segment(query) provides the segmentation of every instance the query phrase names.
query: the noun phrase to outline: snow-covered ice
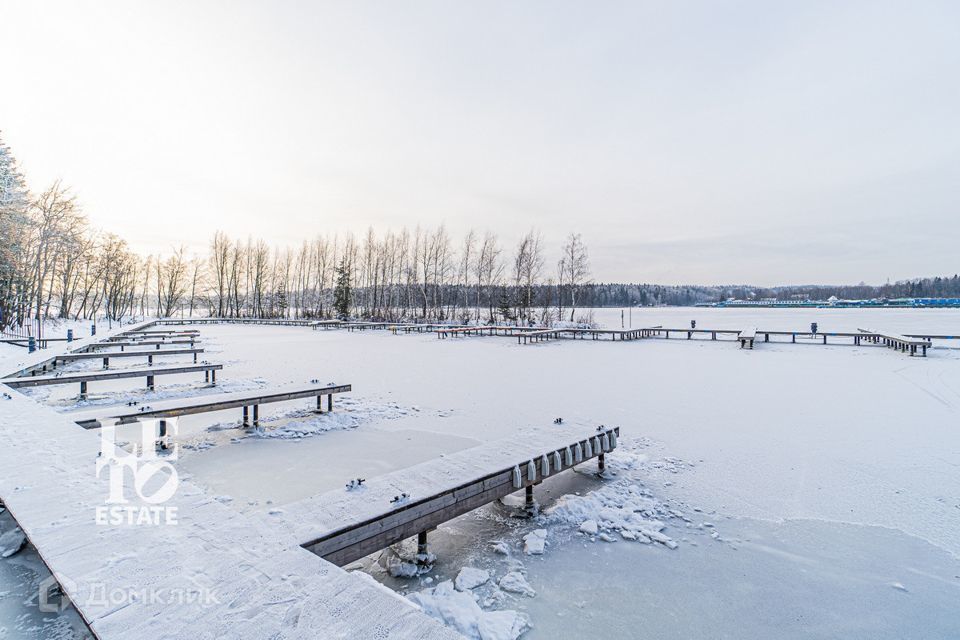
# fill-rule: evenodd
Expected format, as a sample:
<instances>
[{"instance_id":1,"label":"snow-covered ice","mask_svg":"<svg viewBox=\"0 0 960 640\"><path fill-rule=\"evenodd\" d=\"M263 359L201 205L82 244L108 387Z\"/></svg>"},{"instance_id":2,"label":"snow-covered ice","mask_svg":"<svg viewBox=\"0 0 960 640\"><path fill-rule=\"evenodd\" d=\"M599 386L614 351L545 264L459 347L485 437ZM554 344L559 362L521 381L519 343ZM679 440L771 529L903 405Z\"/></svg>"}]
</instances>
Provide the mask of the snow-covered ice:
<instances>
[{"instance_id":1,"label":"snow-covered ice","mask_svg":"<svg viewBox=\"0 0 960 640\"><path fill-rule=\"evenodd\" d=\"M226 508L244 512L276 510L360 476L370 478L509 435L522 426L549 424L560 414L566 423L619 425L622 429L620 448L608 457L608 474L599 480L588 467L550 479L535 490L544 512L531 520L517 517L515 508L495 504L446 524L429 536L437 560L429 576L394 577L365 562L373 577L404 593L450 582L449 592L472 598L468 617L505 611L528 614L533 626L523 637L634 637L638 627L652 637L808 638L813 627L824 637L855 636L877 638L960 637L955 605L960 596L960 434L955 427L960 406L960 349L937 346L925 360L867 346L758 343L754 352L707 340L647 340L618 344L563 340L526 347L498 337L439 342L433 336L228 325L202 328L210 360L227 362L221 384L269 385L331 379L355 385L328 420L283 404L264 413L265 432L286 430L290 437L261 438L235 429L236 413L184 419L185 436L204 446L185 452L178 467L213 496L233 496ZM956 333L960 314L957 310L789 310L633 309L633 326L663 325L735 328L748 324L770 329L802 329L817 320L822 330L850 330L862 325L899 332ZM493 579L464 593L452 584L464 566L487 571ZM538 595L533 598L500 589L499 581L516 571ZM104 383L90 388L116 399L144 394L132 384ZM527 555L525 538L538 528L548 532L545 555ZM599 310L611 326L619 327L620 310ZM69 394L50 393L49 402L66 409ZM346 428L313 428L333 424L349 415ZM579 531L586 521L596 522L596 534Z\"/></svg>"}]
</instances>

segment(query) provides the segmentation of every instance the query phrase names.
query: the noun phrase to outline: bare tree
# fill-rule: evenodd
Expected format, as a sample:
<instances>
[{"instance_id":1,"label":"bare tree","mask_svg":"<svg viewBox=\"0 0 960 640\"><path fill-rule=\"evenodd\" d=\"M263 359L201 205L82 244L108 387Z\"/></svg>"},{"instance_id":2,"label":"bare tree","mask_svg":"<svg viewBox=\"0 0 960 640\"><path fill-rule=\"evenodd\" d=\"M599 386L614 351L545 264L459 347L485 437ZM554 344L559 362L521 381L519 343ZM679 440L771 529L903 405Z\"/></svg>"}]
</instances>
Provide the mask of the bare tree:
<instances>
[{"instance_id":1,"label":"bare tree","mask_svg":"<svg viewBox=\"0 0 960 640\"><path fill-rule=\"evenodd\" d=\"M528 322L532 319L530 313L533 302L533 294L534 286L538 283L544 262L541 247L541 236L538 231L531 229L518 243L514 259L514 282L520 294L517 303L519 318Z\"/></svg>"},{"instance_id":2,"label":"bare tree","mask_svg":"<svg viewBox=\"0 0 960 640\"><path fill-rule=\"evenodd\" d=\"M587 250L579 233L570 233L562 249L562 256L558 264L559 281L558 302L558 308L562 309L563 302L564 286L568 289L570 300L570 321L573 322L576 309L578 296L583 285L588 284L590 276L590 268Z\"/></svg>"}]
</instances>

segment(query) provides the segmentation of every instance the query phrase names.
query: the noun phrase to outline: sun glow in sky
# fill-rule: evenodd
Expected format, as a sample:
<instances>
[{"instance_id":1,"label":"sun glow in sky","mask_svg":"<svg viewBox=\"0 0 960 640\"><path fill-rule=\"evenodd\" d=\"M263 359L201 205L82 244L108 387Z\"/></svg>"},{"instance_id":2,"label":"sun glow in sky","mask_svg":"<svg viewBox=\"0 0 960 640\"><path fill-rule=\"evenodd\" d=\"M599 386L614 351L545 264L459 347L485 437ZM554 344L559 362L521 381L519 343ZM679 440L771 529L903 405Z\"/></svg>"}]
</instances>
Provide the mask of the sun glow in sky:
<instances>
[{"instance_id":1,"label":"sun glow in sky","mask_svg":"<svg viewBox=\"0 0 960 640\"><path fill-rule=\"evenodd\" d=\"M202 253L215 230L292 245L317 234L445 224L455 238L471 228L495 230L509 247L530 227L539 227L554 251L570 230L584 234L597 280L715 283L872 282L957 272L960 231L960 3L952 2L331 2L21 2L0 0L0 129L35 191L58 177L74 187L94 224L126 238L140 252L168 252L177 245Z\"/></svg>"}]
</instances>

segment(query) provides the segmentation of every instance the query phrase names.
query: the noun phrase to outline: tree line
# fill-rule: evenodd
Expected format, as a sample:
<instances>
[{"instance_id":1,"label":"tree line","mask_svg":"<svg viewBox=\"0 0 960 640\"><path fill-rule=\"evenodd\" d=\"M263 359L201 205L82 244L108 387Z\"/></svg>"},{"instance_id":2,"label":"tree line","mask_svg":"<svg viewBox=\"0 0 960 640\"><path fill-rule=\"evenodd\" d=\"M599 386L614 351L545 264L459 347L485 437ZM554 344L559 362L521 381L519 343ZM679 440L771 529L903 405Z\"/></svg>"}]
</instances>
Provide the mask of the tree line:
<instances>
[{"instance_id":1,"label":"tree line","mask_svg":"<svg viewBox=\"0 0 960 640\"><path fill-rule=\"evenodd\" d=\"M549 252L538 230L528 230L516 244L506 245L494 232L474 230L454 239L444 227L391 230L379 233L370 228L364 235L320 235L295 247L272 247L260 239L238 239L216 232L205 253L188 256L182 247L166 255L138 256L121 237L92 228L71 190L58 181L36 194L30 192L9 148L0 139L0 330L42 325L44 318L81 319L208 315L226 317L324 318L347 317L393 321L398 320L532 323L591 322L589 307L687 305L728 299L797 298L960 297L960 277L910 280L876 287L865 285L830 287L667 286L652 284L593 282L588 251L580 234L570 233L559 248Z\"/></svg>"}]
</instances>

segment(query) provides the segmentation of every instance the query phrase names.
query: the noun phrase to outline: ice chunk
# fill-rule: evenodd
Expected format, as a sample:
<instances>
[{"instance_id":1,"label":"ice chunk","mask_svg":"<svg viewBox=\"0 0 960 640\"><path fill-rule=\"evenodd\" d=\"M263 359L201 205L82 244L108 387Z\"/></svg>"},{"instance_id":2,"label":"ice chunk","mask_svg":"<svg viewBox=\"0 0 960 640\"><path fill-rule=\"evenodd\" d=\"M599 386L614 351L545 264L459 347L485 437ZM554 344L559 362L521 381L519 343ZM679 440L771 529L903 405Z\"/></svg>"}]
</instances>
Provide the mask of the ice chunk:
<instances>
[{"instance_id":1,"label":"ice chunk","mask_svg":"<svg viewBox=\"0 0 960 640\"><path fill-rule=\"evenodd\" d=\"M499 585L502 590L514 593L525 595L529 597L534 597L536 592L527 581L523 574L518 571L511 571L503 576L499 581Z\"/></svg>"},{"instance_id":2,"label":"ice chunk","mask_svg":"<svg viewBox=\"0 0 960 640\"><path fill-rule=\"evenodd\" d=\"M458 591L467 591L486 583L489 579L489 573L485 570L472 567L464 567L459 572L455 580L455 586Z\"/></svg>"},{"instance_id":3,"label":"ice chunk","mask_svg":"<svg viewBox=\"0 0 960 640\"><path fill-rule=\"evenodd\" d=\"M546 542L547 530L545 529L537 529L528 534L523 537L524 543L524 552L529 555L538 555L543 554Z\"/></svg>"},{"instance_id":4,"label":"ice chunk","mask_svg":"<svg viewBox=\"0 0 960 640\"><path fill-rule=\"evenodd\" d=\"M596 535L598 532L598 526L596 520L586 520L580 525L579 530L581 532L590 535Z\"/></svg>"},{"instance_id":5,"label":"ice chunk","mask_svg":"<svg viewBox=\"0 0 960 640\"><path fill-rule=\"evenodd\" d=\"M19 528L15 528L0 534L0 558L7 558L17 553L26 544L26 537Z\"/></svg>"},{"instance_id":6,"label":"ice chunk","mask_svg":"<svg viewBox=\"0 0 960 640\"><path fill-rule=\"evenodd\" d=\"M483 611L477 603L472 593L457 591L451 581L447 580L434 587L410 595L409 599L418 606L428 615L441 621L464 636L473 640L517 640L529 627L529 619L524 615L512 610L505 610L490 612Z\"/></svg>"}]
</instances>

